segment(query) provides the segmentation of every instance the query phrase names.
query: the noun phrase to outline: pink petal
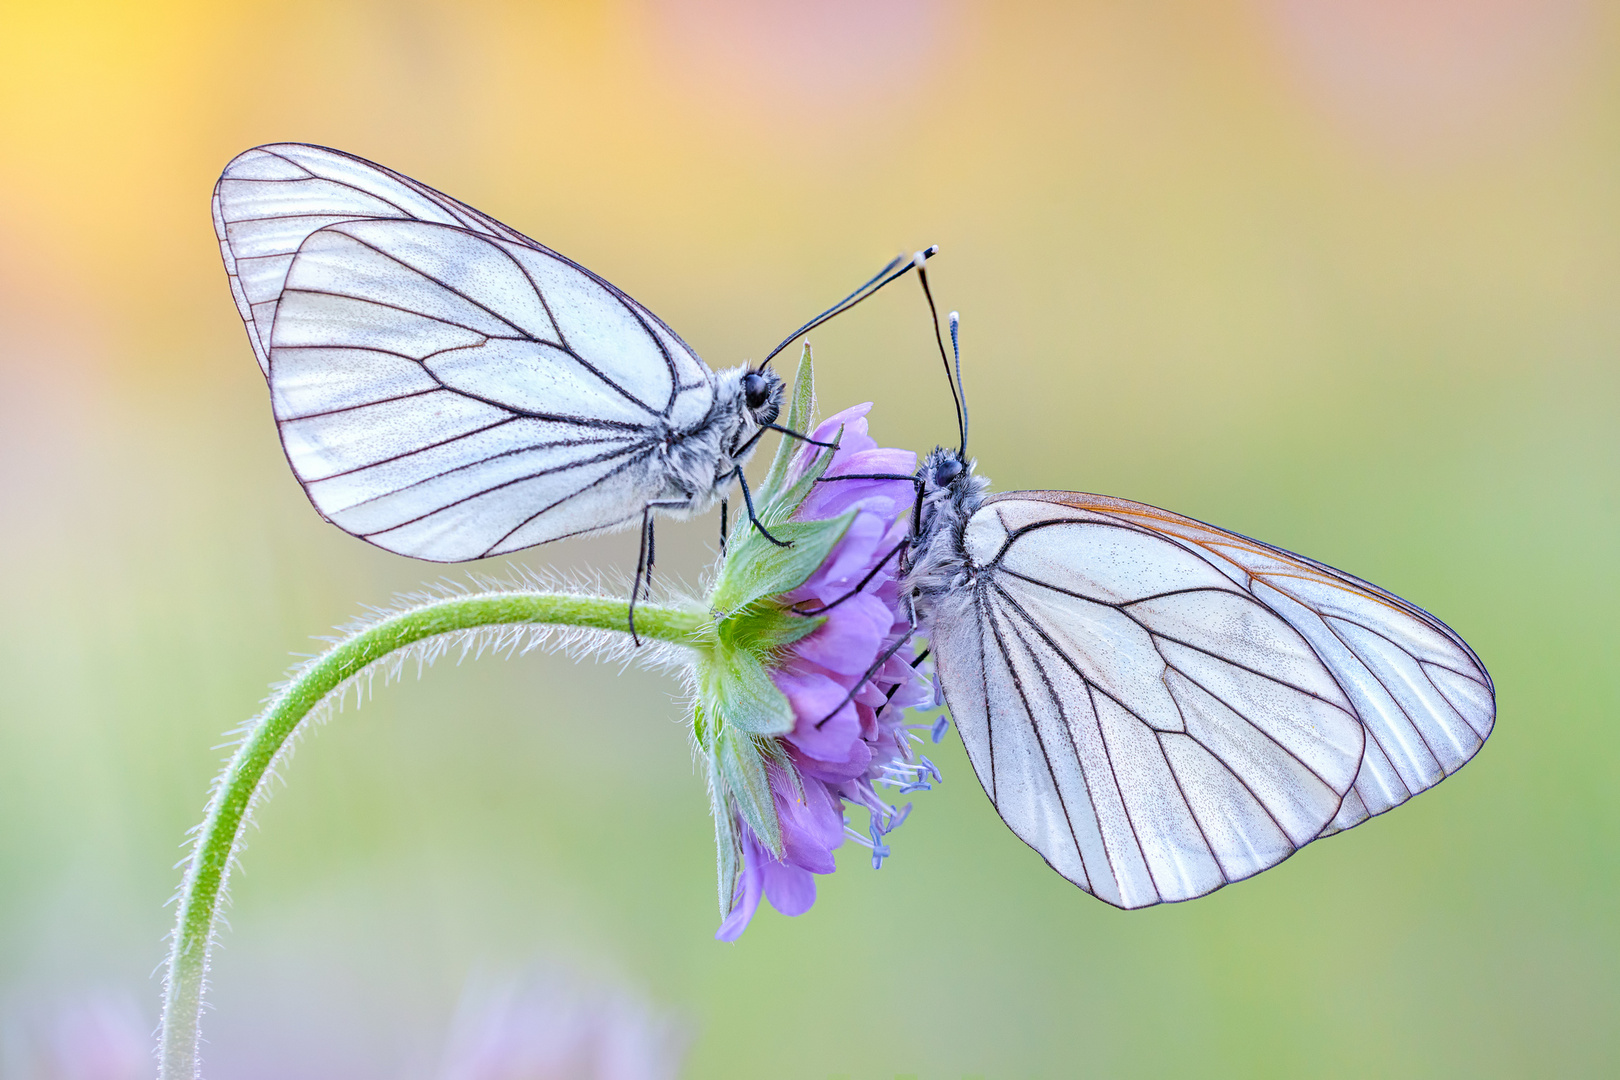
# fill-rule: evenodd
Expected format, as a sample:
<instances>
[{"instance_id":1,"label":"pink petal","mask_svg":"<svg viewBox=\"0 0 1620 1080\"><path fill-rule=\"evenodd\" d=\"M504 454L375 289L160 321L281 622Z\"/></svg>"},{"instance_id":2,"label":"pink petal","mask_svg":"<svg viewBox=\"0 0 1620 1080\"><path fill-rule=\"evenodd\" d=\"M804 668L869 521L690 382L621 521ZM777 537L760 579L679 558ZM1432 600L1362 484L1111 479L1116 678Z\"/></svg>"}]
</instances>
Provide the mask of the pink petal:
<instances>
[{"instance_id":1,"label":"pink petal","mask_svg":"<svg viewBox=\"0 0 1620 1080\"><path fill-rule=\"evenodd\" d=\"M892 623L892 614L879 599L858 593L826 613L827 623L792 647L797 656L839 674L863 676L878 658Z\"/></svg>"},{"instance_id":2,"label":"pink petal","mask_svg":"<svg viewBox=\"0 0 1620 1080\"><path fill-rule=\"evenodd\" d=\"M813 906L816 896L816 887L813 874L799 867L773 861L763 869L764 891L772 906L784 915L797 916L805 913Z\"/></svg>"},{"instance_id":3,"label":"pink petal","mask_svg":"<svg viewBox=\"0 0 1620 1080\"><path fill-rule=\"evenodd\" d=\"M876 442L868 437L866 416L874 406L869 402L847 408L823 421L814 431L813 437L820 441L830 441L842 425L844 430L840 445L840 452L849 452L875 448Z\"/></svg>"},{"instance_id":4,"label":"pink petal","mask_svg":"<svg viewBox=\"0 0 1620 1080\"><path fill-rule=\"evenodd\" d=\"M818 482L794 516L799 520L809 521L835 517L852 509L862 509L879 515L886 521L891 521L913 507L915 499L915 486L902 480L854 480Z\"/></svg>"},{"instance_id":5,"label":"pink petal","mask_svg":"<svg viewBox=\"0 0 1620 1080\"><path fill-rule=\"evenodd\" d=\"M917 456L914 452L891 448L876 447L847 454L841 449L825 475L833 476L851 474L878 474L882 473L912 475L917 470ZM915 485L906 481L891 481L903 484L914 493Z\"/></svg>"},{"instance_id":6,"label":"pink petal","mask_svg":"<svg viewBox=\"0 0 1620 1080\"><path fill-rule=\"evenodd\" d=\"M862 775L869 770L872 757L871 749L864 737L865 727L859 729L863 737L854 740L850 745L847 757L841 760L833 761L812 758L800 752L794 754L795 765L803 776L831 784L838 784Z\"/></svg>"},{"instance_id":7,"label":"pink petal","mask_svg":"<svg viewBox=\"0 0 1620 1080\"><path fill-rule=\"evenodd\" d=\"M737 827L741 828L744 866L739 876L738 887L739 896L735 897L732 908L715 934L716 939L729 942L737 940L746 928L757 910L763 891L763 868L765 863L774 863L769 854L763 850L755 839L751 829L739 822Z\"/></svg>"},{"instance_id":8,"label":"pink petal","mask_svg":"<svg viewBox=\"0 0 1620 1080\"><path fill-rule=\"evenodd\" d=\"M784 842L784 860L792 864L816 873L832 873L836 867L832 852L843 842L843 817L839 800L827 784L818 780L801 778L802 798L796 798L790 790L784 794L773 781L773 789Z\"/></svg>"},{"instance_id":9,"label":"pink petal","mask_svg":"<svg viewBox=\"0 0 1620 1080\"><path fill-rule=\"evenodd\" d=\"M858 514L832 552L801 589L814 589L824 583L847 581L852 587L873 566L879 557L877 550L887 531L887 522L876 515L862 512Z\"/></svg>"}]
</instances>

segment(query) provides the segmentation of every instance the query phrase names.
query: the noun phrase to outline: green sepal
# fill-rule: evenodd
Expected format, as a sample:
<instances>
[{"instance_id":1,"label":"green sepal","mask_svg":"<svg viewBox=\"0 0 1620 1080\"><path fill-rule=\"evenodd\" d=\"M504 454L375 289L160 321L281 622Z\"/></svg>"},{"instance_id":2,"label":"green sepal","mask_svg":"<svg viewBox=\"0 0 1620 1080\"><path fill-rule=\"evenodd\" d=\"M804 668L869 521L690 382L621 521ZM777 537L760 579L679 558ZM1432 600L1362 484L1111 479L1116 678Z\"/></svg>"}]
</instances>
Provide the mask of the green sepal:
<instances>
[{"instance_id":1,"label":"green sepal","mask_svg":"<svg viewBox=\"0 0 1620 1080\"><path fill-rule=\"evenodd\" d=\"M745 649L722 647L699 665L700 697L718 722L710 738L711 742L734 728L750 735L770 736L785 735L793 730L795 719L790 703L770 678L761 659Z\"/></svg>"},{"instance_id":2,"label":"green sepal","mask_svg":"<svg viewBox=\"0 0 1620 1080\"><path fill-rule=\"evenodd\" d=\"M762 751L767 760L778 767L788 779L792 787L794 800L802 804L805 799L803 781L784 744L779 740L763 740Z\"/></svg>"},{"instance_id":3,"label":"green sepal","mask_svg":"<svg viewBox=\"0 0 1620 1080\"><path fill-rule=\"evenodd\" d=\"M696 645L698 689L693 731L708 767L717 849L717 880L722 917L729 915L743 867L742 827L746 827L779 859L783 852L781 829L766 765L780 767L793 785L794 797L803 799L803 787L780 736L790 733L797 722L790 703L770 678L768 666L776 663L779 651L817 630L827 619L792 614L768 599L799 588L825 561L855 519L855 511L827 521L798 522L793 517L832 462L832 452L820 452L799 477L790 484L800 443L783 438L754 502L761 524L789 547L773 544L741 515L728 538L727 553L707 601L713 619ZM785 426L806 434L814 423L813 365L808 345L801 356Z\"/></svg>"},{"instance_id":4,"label":"green sepal","mask_svg":"<svg viewBox=\"0 0 1620 1080\"><path fill-rule=\"evenodd\" d=\"M743 860L741 840L736 828L731 801L727 796L725 781L720 771L715 748L711 744L705 748L705 762L716 838L718 899L722 920L730 913ZM698 729L703 727L703 708L699 703L694 710Z\"/></svg>"},{"instance_id":5,"label":"green sepal","mask_svg":"<svg viewBox=\"0 0 1620 1080\"><path fill-rule=\"evenodd\" d=\"M794 431L809 434L814 419L815 402L812 355L810 345L805 343L795 376L793 394L786 417L780 423ZM759 491L761 502L773 501L785 482L794 456L800 448L800 443L784 436L779 440L776 454Z\"/></svg>"},{"instance_id":6,"label":"green sepal","mask_svg":"<svg viewBox=\"0 0 1620 1080\"><path fill-rule=\"evenodd\" d=\"M855 510L836 518L804 522L783 520L779 523L762 519L774 536L791 544L788 548L773 544L753 528L729 552L709 599L712 611L722 623L748 605L762 598L792 591L811 577L854 521Z\"/></svg>"},{"instance_id":7,"label":"green sepal","mask_svg":"<svg viewBox=\"0 0 1620 1080\"><path fill-rule=\"evenodd\" d=\"M746 650L762 658L813 633L827 621L827 617L819 615L796 615L772 604L753 604L718 623L717 630L721 642L728 647Z\"/></svg>"},{"instance_id":8,"label":"green sepal","mask_svg":"<svg viewBox=\"0 0 1620 1080\"><path fill-rule=\"evenodd\" d=\"M780 858L784 849L776 811L763 758L753 738L731 726L725 726L718 732L715 745L715 763L728 793L735 799L738 811L744 822L775 857Z\"/></svg>"},{"instance_id":9,"label":"green sepal","mask_svg":"<svg viewBox=\"0 0 1620 1080\"><path fill-rule=\"evenodd\" d=\"M706 755L712 754L714 735L719 725L717 721L711 724L706 713L704 702L702 699L693 702L693 737L699 749Z\"/></svg>"}]
</instances>

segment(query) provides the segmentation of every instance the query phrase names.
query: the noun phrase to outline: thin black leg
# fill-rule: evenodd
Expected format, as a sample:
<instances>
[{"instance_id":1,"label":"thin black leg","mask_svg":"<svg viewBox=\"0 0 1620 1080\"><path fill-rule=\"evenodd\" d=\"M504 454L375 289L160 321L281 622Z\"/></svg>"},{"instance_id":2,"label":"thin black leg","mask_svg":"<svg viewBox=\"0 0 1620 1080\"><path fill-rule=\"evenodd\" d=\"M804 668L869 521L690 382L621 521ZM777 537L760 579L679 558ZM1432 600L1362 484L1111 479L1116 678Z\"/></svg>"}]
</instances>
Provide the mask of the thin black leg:
<instances>
[{"instance_id":1,"label":"thin black leg","mask_svg":"<svg viewBox=\"0 0 1620 1080\"><path fill-rule=\"evenodd\" d=\"M651 522L652 503L643 507L642 522L638 547L638 564L630 595L627 616L628 627L635 646L639 647L641 643L635 630L634 619L635 607L645 578L650 576Z\"/></svg>"},{"instance_id":2,"label":"thin black leg","mask_svg":"<svg viewBox=\"0 0 1620 1080\"><path fill-rule=\"evenodd\" d=\"M824 448L836 449L838 444L819 441L789 428L771 423L763 423L753 435L734 452L732 456L736 459L747 453L763 436L767 430L773 430L810 444Z\"/></svg>"},{"instance_id":3,"label":"thin black leg","mask_svg":"<svg viewBox=\"0 0 1620 1080\"><path fill-rule=\"evenodd\" d=\"M651 584L653 575L655 560L655 541L656 519L649 516L647 523L647 559L644 586L646 599L651 600L652 596Z\"/></svg>"},{"instance_id":4,"label":"thin black leg","mask_svg":"<svg viewBox=\"0 0 1620 1080\"><path fill-rule=\"evenodd\" d=\"M883 473L881 474L846 474L835 476L824 476L817 479L816 483L823 483L850 480L903 480L920 486L920 482L916 476L911 474Z\"/></svg>"},{"instance_id":5,"label":"thin black leg","mask_svg":"<svg viewBox=\"0 0 1620 1080\"><path fill-rule=\"evenodd\" d=\"M762 423L761 427L762 431L766 429L773 430L818 447L827 448L836 448L837 444L814 439L809 436L786 427L771 423Z\"/></svg>"},{"instance_id":6,"label":"thin black leg","mask_svg":"<svg viewBox=\"0 0 1620 1080\"><path fill-rule=\"evenodd\" d=\"M647 600L652 598L651 583L655 555L654 532L655 521L653 513L656 509L685 507L690 504L684 500L656 500L643 505L637 569L630 593L627 617L629 631L637 648L641 644L634 625L635 607L644 587Z\"/></svg>"},{"instance_id":7,"label":"thin black leg","mask_svg":"<svg viewBox=\"0 0 1620 1080\"><path fill-rule=\"evenodd\" d=\"M919 476L898 474L849 474L830 477L823 476L816 481L822 483L849 480L906 480L912 482L916 489L916 498L913 515L913 537L920 533L921 515L924 499L924 482Z\"/></svg>"},{"instance_id":8,"label":"thin black leg","mask_svg":"<svg viewBox=\"0 0 1620 1080\"><path fill-rule=\"evenodd\" d=\"M728 501L723 496L720 501L720 543L719 548L722 558L726 552L728 533Z\"/></svg>"},{"instance_id":9,"label":"thin black leg","mask_svg":"<svg viewBox=\"0 0 1620 1080\"><path fill-rule=\"evenodd\" d=\"M792 547L791 543L778 539L767 530L759 520L752 501L751 493L740 465L734 474L741 488L751 524L769 541L779 547Z\"/></svg>"},{"instance_id":10,"label":"thin black leg","mask_svg":"<svg viewBox=\"0 0 1620 1080\"><path fill-rule=\"evenodd\" d=\"M762 438L765 433L765 428L762 427L734 452L732 456L734 460L744 455Z\"/></svg>"},{"instance_id":11,"label":"thin black leg","mask_svg":"<svg viewBox=\"0 0 1620 1080\"><path fill-rule=\"evenodd\" d=\"M894 655L915 636L918 626L914 603L908 603L909 628L894 645L889 648L863 676L838 705L813 726L819 730L824 724L837 715L889 660Z\"/></svg>"},{"instance_id":12,"label":"thin black leg","mask_svg":"<svg viewBox=\"0 0 1620 1080\"><path fill-rule=\"evenodd\" d=\"M897 684L886 691L886 701L875 711L874 718L879 717L888 706L897 692L901 688L901 684ZM930 650L926 649L908 663L914 670L926 660L930 654Z\"/></svg>"},{"instance_id":13,"label":"thin black leg","mask_svg":"<svg viewBox=\"0 0 1620 1080\"><path fill-rule=\"evenodd\" d=\"M897 554L911 542L911 537L902 540L884 556L877 565L873 567L853 589L829 603L811 610L801 610L796 607L788 609L794 614L809 616L817 616L840 605L851 597L861 592L884 567Z\"/></svg>"}]
</instances>

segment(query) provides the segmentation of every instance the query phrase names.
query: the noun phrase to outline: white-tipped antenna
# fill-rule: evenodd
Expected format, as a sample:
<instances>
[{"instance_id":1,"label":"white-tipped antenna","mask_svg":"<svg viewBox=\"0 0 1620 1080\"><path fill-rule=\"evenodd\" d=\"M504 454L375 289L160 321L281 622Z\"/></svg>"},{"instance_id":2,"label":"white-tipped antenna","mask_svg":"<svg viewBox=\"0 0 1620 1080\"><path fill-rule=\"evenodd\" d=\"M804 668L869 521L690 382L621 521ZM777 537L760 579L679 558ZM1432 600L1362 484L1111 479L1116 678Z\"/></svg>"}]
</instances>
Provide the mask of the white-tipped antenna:
<instances>
[{"instance_id":1,"label":"white-tipped antenna","mask_svg":"<svg viewBox=\"0 0 1620 1080\"><path fill-rule=\"evenodd\" d=\"M857 305L890 283L914 269L920 269L926 261L938 252L938 245L931 246L915 253L909 262L903 254L897 256L870 279L849 295L791 333L772 349L754 370L763 370L773 358L794 341L825 322Z\"/></svg>"},{"instance_id":2,"label":"white-tipped antenna","mask_svg":"<svg viewBox=\"0 0 1620 1080\"><path fill-rule=\"evenodd\" d=\"M965 395L965 388L962 383L961 366L961 357L959 343L959 333L960 317L959 312L953 310L948 315L948 320L955 364L956 383L961 403L961 443L958 457L965 461L969 422L969 413Z\"/></svg>"},{"instance_id":3,"label":"white-tipped antenna","mask_svg":"<svg viewBox=\"0 0 1620 1080\"><path fill-rule=\"evenodd\" d=\"M946 372L956 411L961 439L960 455L965 455L966 439L966 419L962 400L958 390L959 374L953 377L951 361L945 350L937 309L923 264L927 253L918 252L914 264L929 307L939 353ZM953 346L956 340L957 321L953 312L952 328ZM956 367L959 373L959 353Z\"/></svg>"}]
</instances>

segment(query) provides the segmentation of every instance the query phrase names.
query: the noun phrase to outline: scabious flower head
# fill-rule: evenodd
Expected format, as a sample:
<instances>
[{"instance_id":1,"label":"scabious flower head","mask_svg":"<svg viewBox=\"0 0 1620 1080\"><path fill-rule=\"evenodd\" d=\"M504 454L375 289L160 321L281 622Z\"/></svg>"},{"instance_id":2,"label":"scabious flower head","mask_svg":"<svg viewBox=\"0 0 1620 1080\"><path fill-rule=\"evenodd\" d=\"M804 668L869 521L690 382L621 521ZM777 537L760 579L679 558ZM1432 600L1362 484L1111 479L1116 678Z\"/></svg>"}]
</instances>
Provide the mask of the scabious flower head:
<instances>
[{"instance_id":1,"label":"scabious flower head","mask_svg":"<svg viewBox=\"0 0 1620 1080\"><path fill-rule=\"evenodd\" d=\"M814 876L835 870L834 850L850 837L872 850L874 867L889 853L885 836L903 821L911 805L895 808L878 793L885 785L907 792L927 787L940 776L930 761L916 755L904 710L931 702L929 683L910 638L911 619L898 587L900 552L909 531L915 487L909 480L835 479L873 474L909 476L917 466L915 453L879 447L867 432L867 404L833 415L813 432L814 440L838 442L834 452L807 445L782 453L761 493L772 498L760 517L773 532L792 533L799 556L794 574L776 577L777 591L752 600L748 616L771 647L759 652L766 677L789 707L776 732L751 740L760 757L763 786L752 800L727 787L723 769L715 773L717 829L720 843L722 923L716 937L734 941L746 927L763 897L785 915L803 914L816 899ZM763 548L739 525L739 541L752 549L733 551L720 575L724 581L732 559L791 558ZM808 364L802 367L795 409L808 416ZM866 836L845 825L847 807L865 810ZM739 718L721 705L713 710L721 725ZM736 859L728 867L728 842Z\"/></svg>"}]
</instances>

